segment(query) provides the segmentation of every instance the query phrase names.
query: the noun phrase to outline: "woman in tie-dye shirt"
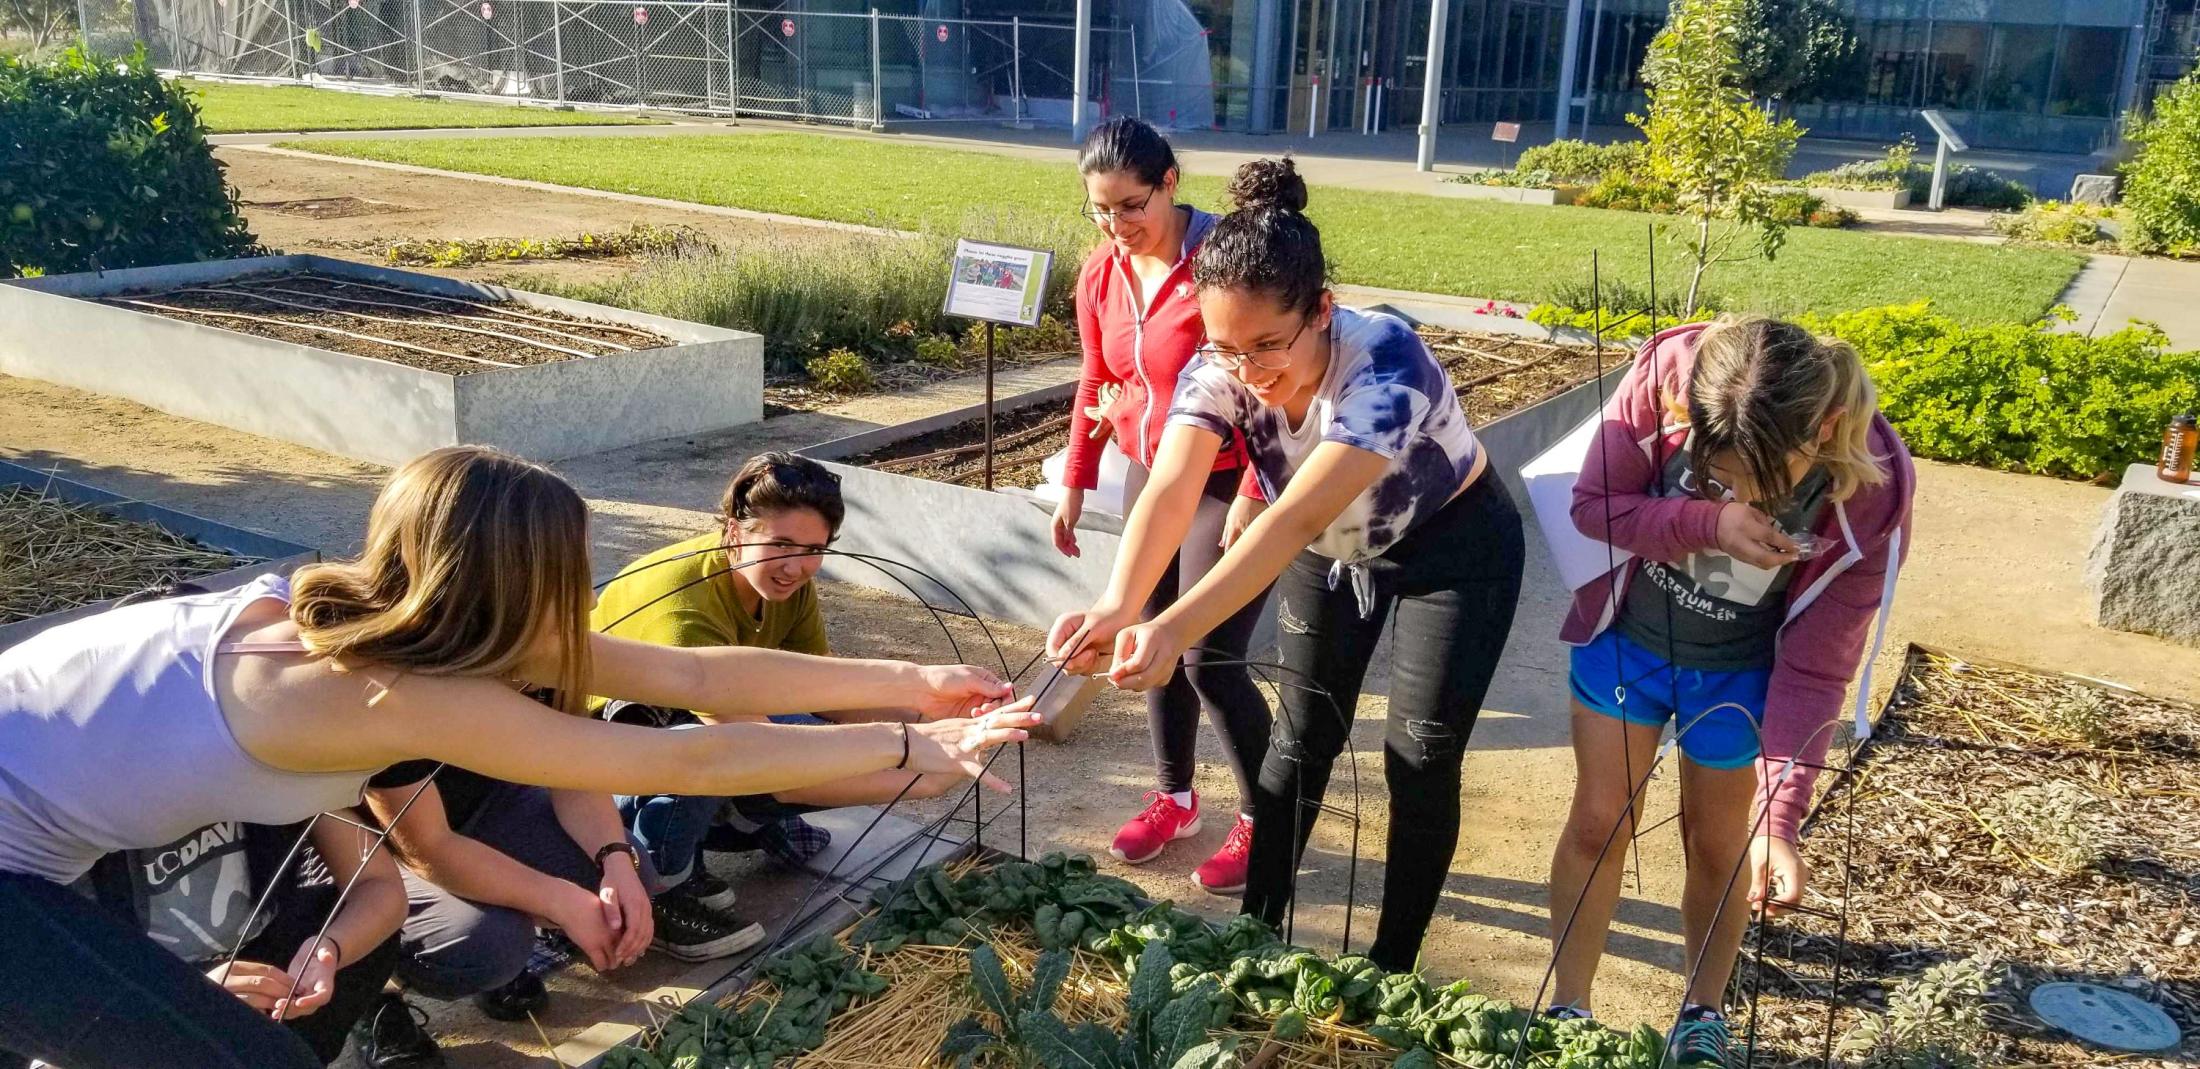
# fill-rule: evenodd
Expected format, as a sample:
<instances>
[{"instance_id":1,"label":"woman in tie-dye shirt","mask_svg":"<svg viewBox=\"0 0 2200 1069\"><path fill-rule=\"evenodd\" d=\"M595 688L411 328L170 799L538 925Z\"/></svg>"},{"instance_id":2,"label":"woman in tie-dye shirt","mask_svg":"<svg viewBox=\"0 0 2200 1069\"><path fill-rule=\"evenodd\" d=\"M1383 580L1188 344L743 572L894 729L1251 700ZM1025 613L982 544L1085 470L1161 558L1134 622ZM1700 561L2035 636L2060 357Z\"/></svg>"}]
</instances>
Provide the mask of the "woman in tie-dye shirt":
<instances>
[{"instance_id":1,"label":"woman in tie-dye shirt","mask_svg":"<svg viewBox=\"0 0 2200 1069\"><path fill-rule=\"evenodd\" d=\"M1091 610L1061 617L1050 635L1050 652L1078 670L1112 649L1111 680L1137 690L1161 684L1188 643L1274 582L1287 687L1256 785L1245 911L1277 924L1289 905L1299 855L1349 727L1368 661L1389 617L1396 616L1385 764L1391 807L1381 921L1369 956L1388 969L1411 969L1457 845L1462 752L1509 631L1520 587L1523 547L1520 517L1471 431L1447 376L1409 326L1394 317L1338 307L1328 289L1318 231L1305 215L1307 188L1288 159L1255 161L1241 168L1230 190L1236 209L1217 224L1197 254L1193 275L1209 342L1181 379L1149 484L1131 513L1109 588ZM1272 503L1196 586L1147 623L1135 614L1189 525L1204 475L1233 433L1242 433L1263 496Z\"/></svg>"}]
</instances>

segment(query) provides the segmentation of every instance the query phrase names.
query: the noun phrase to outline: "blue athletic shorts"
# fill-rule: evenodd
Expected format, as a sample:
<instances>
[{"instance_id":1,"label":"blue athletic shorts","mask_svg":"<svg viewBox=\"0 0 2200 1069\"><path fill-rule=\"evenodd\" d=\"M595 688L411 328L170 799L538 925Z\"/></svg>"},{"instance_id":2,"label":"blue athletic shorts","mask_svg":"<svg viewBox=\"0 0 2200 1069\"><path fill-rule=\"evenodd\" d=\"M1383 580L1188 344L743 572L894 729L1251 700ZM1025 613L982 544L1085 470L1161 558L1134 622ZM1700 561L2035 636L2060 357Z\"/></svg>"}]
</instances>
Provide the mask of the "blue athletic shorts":
<instances>
[{"instance_id":1,"label":"blue athletic shorts","mask_svg":"<svg viewBox=\"0 0 2200 1069\"><path fill-rule=\"evenodd\" d=\"M1752 763L1761 751L1757 727L1762 723L1770 674L1769 668L1728 671L1674 668L1665 659L1621 635L1616 627L1609 627L1590 644L1572 650L1569 686L1574 701L1599 714L1657 727L1676 721L1680 749L1692 761L1707 768L1732 769Z\"/></svg>"}]
</instances>

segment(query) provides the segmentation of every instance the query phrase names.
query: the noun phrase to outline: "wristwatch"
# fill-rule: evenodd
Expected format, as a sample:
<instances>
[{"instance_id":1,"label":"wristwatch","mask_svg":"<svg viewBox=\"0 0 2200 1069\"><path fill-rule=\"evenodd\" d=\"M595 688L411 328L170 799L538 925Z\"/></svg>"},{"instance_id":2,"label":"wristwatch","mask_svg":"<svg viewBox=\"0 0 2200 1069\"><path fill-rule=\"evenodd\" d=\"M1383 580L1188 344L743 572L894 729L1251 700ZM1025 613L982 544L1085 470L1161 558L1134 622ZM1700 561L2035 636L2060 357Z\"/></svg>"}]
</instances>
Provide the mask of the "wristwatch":
<instances>
[{"instance_id":1,"label":"wristwatch","mask_svg":"<svg viewBox=\"0 0 2200 1069\"><path fill-rule=\"evenodd\" d=\"M604 846L595 853L594 858L600 873L604 870L606 860L611 854L625 853L638 871L640 867L639 853L631 843L624 841L617 841Z\"/></svg>"}]
</instances>

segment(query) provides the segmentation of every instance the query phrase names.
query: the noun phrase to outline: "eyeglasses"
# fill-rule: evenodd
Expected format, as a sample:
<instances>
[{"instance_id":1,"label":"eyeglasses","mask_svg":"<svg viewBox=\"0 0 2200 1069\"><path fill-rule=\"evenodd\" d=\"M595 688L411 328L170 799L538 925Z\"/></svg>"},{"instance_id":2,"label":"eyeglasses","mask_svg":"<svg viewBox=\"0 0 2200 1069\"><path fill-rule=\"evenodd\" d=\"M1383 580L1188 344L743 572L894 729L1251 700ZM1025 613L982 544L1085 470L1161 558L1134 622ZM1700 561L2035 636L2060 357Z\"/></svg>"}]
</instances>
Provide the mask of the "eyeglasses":
<instances>
[{"instance_id":1,"label":"eyeglasses","mask_svg":"<svg viewBox=\"0 0 2200 1069\"><path fill-rule=\"evenodd\" d=\"M1279 346L1269 346L1240 351L1226 349L1210 342L1195 349L1195 354L1228 370L1234 371L1247 364L1266 370L1278 370L1289 364L1289 352L1303 334L1310 322L1310 318L1302 318L1301 325L1288 341Z\"/></svg>"},{"instance_id":2,"label":"eyeglasses","mask_svg":"<svg viewBox=\"0 0 2200 1069\"><path fill-rule=\"evenodd\" d=\"M1134 222L1143 218L1150 202L1158 190L1150 188L1146 195L1135 204L1130 204L1113 211L1094 208L1089 204L1079 213L1099 225L1105 225L1110 222Z\"/></svg>"}]
</instances>

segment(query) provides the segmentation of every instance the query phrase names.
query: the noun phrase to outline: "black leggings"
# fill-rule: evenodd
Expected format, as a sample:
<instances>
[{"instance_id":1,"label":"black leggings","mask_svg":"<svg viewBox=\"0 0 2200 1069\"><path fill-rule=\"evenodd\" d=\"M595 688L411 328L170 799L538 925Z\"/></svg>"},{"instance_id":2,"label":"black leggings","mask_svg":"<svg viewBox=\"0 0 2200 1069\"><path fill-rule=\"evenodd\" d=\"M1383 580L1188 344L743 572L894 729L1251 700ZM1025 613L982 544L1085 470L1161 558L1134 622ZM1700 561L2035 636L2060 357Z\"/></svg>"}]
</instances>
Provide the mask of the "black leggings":
<instances>
[{"instance_id":1,"label":"black leggings","mask_svg":"<svg viewBox=\"0 0 2200 1069\"><path fill-rule=\"evenodd\" d=\"M1496 474L1488 473L1368 565L1373 591L1373 610L1363 618L1349 578L1329 588L1330 559L1306 552L1293 562L1276 586L1282 660L1299 674L1291 681L1321 688L1335 699L1288 685L1253 798L1254 831L1244 911L1279 925L1290 903L1297 867L1354 714L1366 669L1388 616L1396 615L1384 763L1390 808L1381 914L1370 957L1388 970L1412 969L1458 843L1462 753L1508 637L1520 590L1524 553L1521 517Z\"/></svg>"},{"instance_id":2,"label":"black leggings","mask_svg":"<svg viewBox=\"0 0 2200 1069\"><path fill-rule=\"evenodd\" d=\"M1181 661L1181 670L1164 686L1147 692L1148 711L1160 789L1173 793L1191 790L1196 760L1198 727L1202 706L1222 741L1224 757L1238 783L1240 806L1249 806L1252 795L1251 773L1268 747L1271 719L1268 704L1244 666L1209 667L1210 661L1242 661L1268 598L1264 592L1203 637L1193 641ZM1146 619L1152 618L1184 595L1215 566L1222 553L1219 544L1228 509L1236 494L1242 471L1232 468L1211 474L1185 543L1166 568L1146 606Z\"/></svg>"}]
</instances>

